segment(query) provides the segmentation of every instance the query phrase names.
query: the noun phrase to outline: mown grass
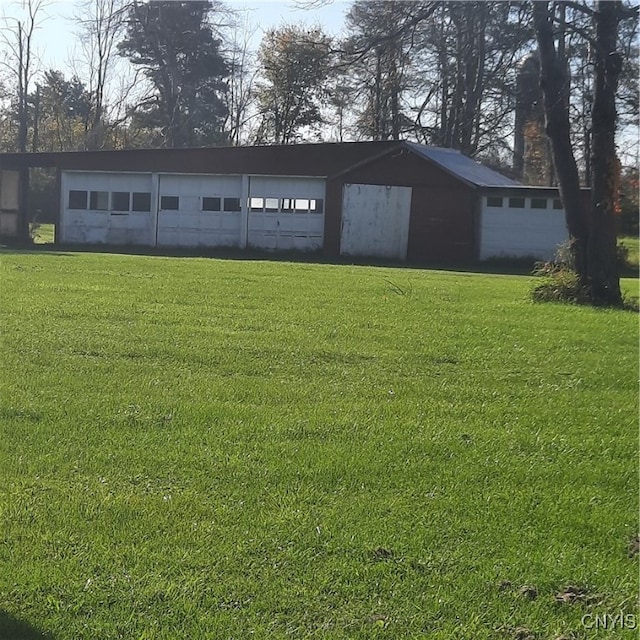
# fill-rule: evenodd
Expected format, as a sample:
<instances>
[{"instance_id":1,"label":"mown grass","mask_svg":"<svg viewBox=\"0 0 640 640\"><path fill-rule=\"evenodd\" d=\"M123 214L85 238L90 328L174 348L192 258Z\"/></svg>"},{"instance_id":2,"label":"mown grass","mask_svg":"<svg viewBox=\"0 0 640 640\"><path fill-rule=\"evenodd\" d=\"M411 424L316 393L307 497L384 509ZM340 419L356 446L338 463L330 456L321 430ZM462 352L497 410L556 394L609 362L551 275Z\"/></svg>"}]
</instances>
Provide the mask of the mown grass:
<instances>
[{"instance_id":1,"label":"mown grass","mask_svg":"<svg viewBox=\"0 0 640 640\"><path fill-rule=\"evenodd\" d=\"M637 531L637 315L625 312L529 302L530 278L367 267L83 254L5 252L1 255L0 494L0 638L12 637L16 622L60 640L83 638L517 638L596 637L580 623L586 613L637 613L638 571L627 549ZM555 601L569 584L584 590L572 603ZM636 631L616 629L615 638L635 637Z\"/></svg>"},{"instance_id":2,"label":"mown grass","mask_svg":"<svg viewBox=\"0 0 640 640\"><path fill-rule=\"evenodd\" d=\"M54 243L55 237L55 225L53 224L45 223L43 224L32 225L31 232L34 244L50 244Z\"/></svg>"}]
</instances>

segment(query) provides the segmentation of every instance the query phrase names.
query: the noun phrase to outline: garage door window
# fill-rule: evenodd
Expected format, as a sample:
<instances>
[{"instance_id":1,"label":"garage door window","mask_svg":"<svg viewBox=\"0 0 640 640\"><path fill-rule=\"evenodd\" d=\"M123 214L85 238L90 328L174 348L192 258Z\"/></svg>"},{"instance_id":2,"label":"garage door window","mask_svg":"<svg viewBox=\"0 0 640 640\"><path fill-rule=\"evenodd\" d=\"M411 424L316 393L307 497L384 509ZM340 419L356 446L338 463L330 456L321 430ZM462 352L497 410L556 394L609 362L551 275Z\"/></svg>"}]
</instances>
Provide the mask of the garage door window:
<instances>
[{"instance_id":1,"label":"garage door window","mask_svg":"<svg viewBox=\"0 0 640 640\"><path fill-rule=\"evenodd\" d=\"M240 203L240 198L224 198L223 205L224 203L224 212L238 212L241 210Z\"/></svg>"},{"instance_id":2,"label":"garage door window","mask_svg":"<svg viewBox=\"0 0 640 640\"><path fill-rule=\"evenodd\" d=\"M525 206L525 198L521 197L511 197L513 198L509 198L509 207L512 208L524 208Z\"/></svg>"},{"instance_id":3,"label":"garage door window","mask_svg":"<svg viewBox=\"0 0 640 640\"><path fill-rule=\"evenodd\" d=\"M143 192L134 192L132 195L132 211L145 212L149 212L151 209L151 194Z\"/></svg>"},{"instance_id":4,"label":"garage door window","mask_svg":"<svg viewBox=\"0 0 640 640\"><path fill-rule=\"evenodd\" d=\"M531 208L536 209L546 209L547 207L547 199L545 198L532 198L531 201Z\"/></svg>"},{"instance_id":5,"label":"garage door window","mask_svg":"<svg viewBox=\"0 0 640 640\"><path fill-rule=\"evenodd\" d=\"M112 211L127 212L130 210L130 192L112 192Z\"/></svg>"},{"instance_id":6,"label":"garage door window","mask_svg":"<svg viewBox=\"0 0 640 640\"><path fill-rule=\"evenodd\" d=\"M216 212L221 210L221 197L203 197L202 202L202 210L205 211L216 211Z\"/></svg>"},{"instance_id":7,"label":"garage door window","mask_svg":"<svg viewBox=\"0 0 640 640\"><path fill-rule=\"evenodd\" d=\"M503 205L503 198L501 197L487 197L487 206L490 207L502 207Z\"/></svg>"},{"instance_id":8,"label":"garage door window","mask_svg":"<svg viewBox=\"0 0 640 640\"><path fill-rule=\"evenodd\" d=\"M90 210L108 210L109 206L109 192L95 191L90 191Z\"/></svg>"},{"instance_id":9,"label":"garage door window","mask_svg":"<svg viewBox=\"0 0 640 640\"><path fill-rule=\"evenodd\" d=\"M160 206L162 210L179 210L179 196L161 196Z\"/></svg>"},{"instance_id":10,"label":"garage door window","mask_svg":"<svg viewBox=\"0 0 640 640\"><path fill-rule=\"evenodd\" d=\"M69 190L68 207L69 209L82 210L87 210L87 191Z\"/></svg>"},{"instance_id":11,"label":"garage door window","mask_svg":"<svg viewBox=\"0 0 640 640\"><path fill-rule=\"evenodd\" d=\"M288 198L283 198L280 202L282 212L315 213L323 214L323 199L308 199L304 198L300 199Z\"/></svg>"}]
</instances>

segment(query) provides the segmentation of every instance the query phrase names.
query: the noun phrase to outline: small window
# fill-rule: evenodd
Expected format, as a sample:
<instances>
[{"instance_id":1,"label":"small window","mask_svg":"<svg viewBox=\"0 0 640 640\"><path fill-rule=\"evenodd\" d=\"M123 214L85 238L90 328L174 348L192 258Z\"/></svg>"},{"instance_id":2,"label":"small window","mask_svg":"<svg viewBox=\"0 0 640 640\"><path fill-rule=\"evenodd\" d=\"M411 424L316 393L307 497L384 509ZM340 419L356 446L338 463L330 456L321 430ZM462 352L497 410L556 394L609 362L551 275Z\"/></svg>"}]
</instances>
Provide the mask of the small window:
<instances>
[{"instance_id":1,"label":"small window","mask_svg":"<svg viewBox=\"0 0 640 640\"><path fill-rule=\"evenodd\" d=\"M132 195L132 211L145 212L149 212L151 209L151 194L143 192L134 192Z\"/></svg>"},{"instance_id":2,"label":"small window","mask_svg":"<svg viewBox=\"0 0 640 640\"><path fill-rule=\"evenodd\" d=\"M513 197L509 198L509 207L512 208L524 208L525 206L525 198L521 197Z\"/></svg>"},{"instance_id":3,"label":"small window","mask_svg":"<svg viewBox=\"0 0 640 640\"><path fill-rule=\"evenodd\" d=\"M87 191L69 190L68 209L87 210Z\"/></svg>"},{"instance_id":4,"label":"small window","mask_svg":"<svg viewBox=\"0 0 640 640\"><path fill-rule=\"evenodd\" d=\"M281 211L284 212L289 212L293 211L294 204L294 200L289 198L283 198L281 201Z\"/></svg>"},{"instance_id":5,"label":"small window","mask_svg":"<svg viewBox=\"0 0 640 640\"><path fill-rule=\"evenodd\" d=\"M309 211L309 200L307 199L296 199L295 202L295 210L298 211L302 211L306 212Z\"/></svg>"},{"instance_id":6,"label":"small window","mask_svg":"<svg viewBox=\"0 0 640 640\"><path fill-rule=\"evenodd\" d=\"M321 199L310 200L310 212L315 213L323 213L323 200Z\"/></svg>"},{"instance_id":7,"label":"small window","mask_svg":"<svg viewBox=\"0 0 640 640\"><path fill-rule=\"evenodd\" d=\"M202 211L221 211L221 197L203 197L202 202Z\"/></svg>"},{"instance_id":8,"label":"small window","mask_svg":"<svg viewBox=\"0 0 640 640\"><path fill-rule=\"evenodd\" d=\"M502 207L503 205L503 198L501 197L487 197L487 206L490 207Z\"/></svg>"},{"instance_id":9,"label":"small window","mask_svg":"<svg viewBox=\"0 0 640 640\"><path fill-rule=\"evenodd\" d=\"M279 200L276 198L266 198L265 201L265 211L268 212L277 212L279 209Z\"/></svg>"},{"instance_id":10,"label":"small window","mask_svg":"<svg viewBox=\"0 0 640 640\"><path fill-rule=\"evenodd\" d=\"M562 210L563 208L563 204L561 199L560 198L556 198L554 199L553 200L553 209L558 210Z\"/></svg>"},{"instance_id":11,"label":"small window","mask_svg":"<svg viewBox=\"0 0 640 640\"><path fill-rule=\"evenodd\" d=\"M112 195L112 207L111 207L113 211L130 211L130 192L113 192Z\"/></svg>"},{"instance_id":12,"label":"small window","mask_svg":"<svg viewBox=\"0 0 640 640\"><path fill-rule=\"evenodd\" d=\"M223 205L224 203L224 211L229 212L239 212L241 209L240 202L240 198L224 198Z\"/></svg>"},{"instance_id":13,"label":"small window","mask_svg":"<svg viewBox=\"0 0 640 640\"><path fill-rule=\"evenodd\" d=\"M109 192L95 191L90 191L90 204L89 208L92 210L108 210L109 206Z\"/></svg>"},{"instance_id":14,"label":"small window","mask_svg":"<svg viewBox=\"0 0 640 640\"><path fill-rule=\"evenodd\" d=\"M547 207L547 199L545 198L532 198L531 201L531 208L536 209L546 209Z\"/></svg>"},{"instance_id":15,"label":"small window","mask_svg":"<svg viewBox=\"0 0 640 640\"><path fill-rule=\"evenodd\" d=\"M161 196L160 205L161 210L179 210L179 196Z\"/></svg>"},{"instance_id":16,"label":"small window","mask_svg":"<svg viewBox=\"0 0 640 640\"><path fill-rule=\"evenodd\" d=\"M250 211L255 212L262 212L264 207L264 202L263 198L252 197L249 201L249 205Z\"/></svg>"}]
</instances>

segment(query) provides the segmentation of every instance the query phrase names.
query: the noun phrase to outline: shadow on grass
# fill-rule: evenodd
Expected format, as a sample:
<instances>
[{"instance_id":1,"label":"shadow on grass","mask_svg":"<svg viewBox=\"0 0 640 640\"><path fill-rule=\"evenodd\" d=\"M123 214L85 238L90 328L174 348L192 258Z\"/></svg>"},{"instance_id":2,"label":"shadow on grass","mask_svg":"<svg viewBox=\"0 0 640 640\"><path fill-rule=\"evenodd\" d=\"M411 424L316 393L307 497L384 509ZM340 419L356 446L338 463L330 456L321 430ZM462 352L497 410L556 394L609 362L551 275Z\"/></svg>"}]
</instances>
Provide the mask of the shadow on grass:
<instances>
[{"instance_id":1,"label":"shadow on grass","mask_svg":"<svg viewBox=\"0 0 640 640\"><path fill-rule=\"evenodd\" d=\"M512 258L496 258L479 262L406 262L370 256L328 256L320 250L307 252L291 250L270 251L252 248L243 249L224 247L154 247L138 245L92 245L50 244L0 245L0 250L4 253L24 254L45 253L56 256L69 257L82 253L129 255L135 255L151 257L186 257L247 261L290 262L305 264L315 264L388 267L405 269L440 270L465 274L475 274L531 276L537 262L534 257ZM640 274L634 265L622 265L620 269L620 277L631 278L638 278Z\"/></svg>"},{"instance_id":2,"label":"shadow on grass","mask_svg":"<svg viewBox=\"0 0 640 640\"><path fill-rule=\"evenodd\" d=\"M102 254L135 255L150 257L185 257L248 261L289 262L307 264L389 267L407 269L434 270L443 270L469 274L476 273L511 275L531 275L533 260L506 260L462 263L444 262L405 262L369 256L329 256L319 251L270 251L250 248L244 249L218 247L214 248L155 247L131 245L104 245L40 244L7 244L0 246L0 252L7 254L31 254L40 253L58 256L69 257L83 253Z\"/></svg>"},{"instance_id":3,"label":"shadow on grass","mask_svg":"<svg viewBox=\"0 0 640 640\"><path fill-rule=\"evenodd\" d=\"M54 636L47 632L42 631L23 621L17 619L0 608L0 638L3 640L54 640Z\"/></svg>"}]
</instances>

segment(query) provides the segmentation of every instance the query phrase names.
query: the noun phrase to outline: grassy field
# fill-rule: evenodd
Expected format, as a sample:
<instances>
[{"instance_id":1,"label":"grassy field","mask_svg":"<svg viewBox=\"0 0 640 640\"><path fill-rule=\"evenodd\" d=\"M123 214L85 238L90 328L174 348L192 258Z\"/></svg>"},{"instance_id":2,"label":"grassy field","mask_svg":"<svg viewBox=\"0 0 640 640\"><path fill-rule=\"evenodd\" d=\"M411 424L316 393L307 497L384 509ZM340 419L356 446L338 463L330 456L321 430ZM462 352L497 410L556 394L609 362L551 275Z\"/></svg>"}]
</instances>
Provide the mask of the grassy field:
<instances>
[{"instance_id":1,"label":"grassy field","mask_svg":"<svg viewBox=\"0 0 640 640\"><path fill-rule=\"evenodd\" d=\"M637 616L638 564L628 549L638 532L638 327L635 313L529 302L530 278L387 268L64 253L0 253L1 326L0 419L0 639L71 639L380 638L478 639L637 638L630 619L608 631L593 628L594 615Z\"/></svg>"},{"instance_id":2,"label":"grassy field","mask_svg":"<svg viewBox=\"0 0 640 640\"><path fill-rule=\"evenodd\" d=\"M54 242L55 234L55 224L44 223L46 224L38 224L35 228L35 230L32 226L32 235L34 244L51 244Z\"/></svg>"}]
</instances>

